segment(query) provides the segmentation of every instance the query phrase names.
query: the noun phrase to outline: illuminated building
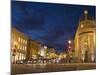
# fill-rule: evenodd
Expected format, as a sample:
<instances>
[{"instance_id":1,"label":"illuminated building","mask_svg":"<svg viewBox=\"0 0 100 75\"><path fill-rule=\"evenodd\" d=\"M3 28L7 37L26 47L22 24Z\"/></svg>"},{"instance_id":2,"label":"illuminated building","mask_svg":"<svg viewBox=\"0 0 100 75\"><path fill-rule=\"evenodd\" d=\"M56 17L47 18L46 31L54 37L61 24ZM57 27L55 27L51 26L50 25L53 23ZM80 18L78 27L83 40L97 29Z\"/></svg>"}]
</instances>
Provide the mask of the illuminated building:
<instances>
[{"instance_id":1,"label":"illuminated building","mask_svg":"<svg viewBox=\"0 0 100 75\"><path fill-rule=\"evenodd\" d=\"M55 48L49 47L48 50L49 57L50 59L55 58L56 58L57 55L56 52Z\"/></svg>"},{"instance_id":2,"label":"illuminated building","mask_svg":"<svg viewBox=\"0 0 100 75\"><path fill-rule=\"evenodd\" d=\"M39 43L37 41L30 39L28 41L28 48L27 55L27 59L32 59L30 58L37 59L39 48Z\"/></svg>"},{"instance_id":3,"label":"illuminated building","mask_svg":"<svg viewBox=\"0 0 100 75\"><path fill-rule=\"evenodd\" d=\"M11 58L12 62L16 62L18 60L25 60L26 59L27 49L27 43L28 37L26 35L15 28L12 28L11 31Z\"/></svg>"},{"instance_id":4,"label":"illuminated building","mask_svg":"<svg viewBox=\"0 0 100 75\"><path fill-rule=\"evenodd\" d=\"M87 10L85 10L84 13L83 17L81 18L80 19L78 28L76 32L75 39L75 54L78 59L78 62L95 62L96 50L96 42L95 44L96 40L95 37L96 39L96 25L95 20L91 17L89 15Z\"/></svg>"},{"instance_id":5,"label":"illuminated building","mask_svg":"<svg viewBox=\"0 0 100 75\"><path fill-rule=\"evenodd\" d=\"M40 46L40 50L39 48L38 54L44 58L46 58L47 46L41 45Z\"/></svg>"},{"instance_id":6,"label":"illuminated building","mask_svg":"<svg viewBox=\"0 0 100 75\"><path fill-rule=\"evenodd\" d=\"M60 59L65 58L66 58L67 55L66 52L63 52L59 54L59 58L62 58Z\"/></svg>"}]
</instances>

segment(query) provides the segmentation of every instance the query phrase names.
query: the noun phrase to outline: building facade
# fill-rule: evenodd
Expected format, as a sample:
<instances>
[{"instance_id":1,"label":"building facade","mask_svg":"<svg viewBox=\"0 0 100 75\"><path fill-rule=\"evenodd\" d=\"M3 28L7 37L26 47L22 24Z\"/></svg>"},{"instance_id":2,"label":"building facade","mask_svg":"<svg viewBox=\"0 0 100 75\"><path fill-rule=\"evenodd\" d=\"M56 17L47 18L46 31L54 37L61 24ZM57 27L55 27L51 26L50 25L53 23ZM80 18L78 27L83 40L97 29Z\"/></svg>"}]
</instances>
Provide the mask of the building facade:
<instances>
[{"instance_id":1,"label":"building facade","mask_svg":"<svg viewBox=\"0 0 100 75\"><path fill-rule=\"evenodd\" d=\"M75 54L78 60L78 62L95 62L96 58L96 23L94 19L90 16L89 15L87 9L86 11L85 9L84 14L82 18L80 18L78 28L76 32L75 39Z\"/></svg>"},{"instance_id":2,"label":"building facade","mask_svg":"<svg viewBox=\"0 0 100 75\"><path fill-rule=\"evenodd\" d=\"M27 55L27 59L37 59L40 46L40 45L37 41L29 39L28 42L28 48Z\"/></svg>"},{"instance_id":3,"label":"building facade","mask_svg":"<svg viewBox=\"0 0 100 75\"><path fill-rule=\"evenodd\" d=\"M52 48L48 48L48 51L49 59L52 59L57 57L56 50L55 48L51 47Z\"/></svg>"},{"instance_id":4,"label":"building facade","mask_svg":"<svg viewBox=\"0 0 100 75\"><path fill-rule=\"evenodd\" d=\"M25 60L26 59L27 49L27 43L28 37L26 35L15 28L12 28L11 31L11 58L12 62L16 63L17 60Z\"/></svg>"}]
</instances>

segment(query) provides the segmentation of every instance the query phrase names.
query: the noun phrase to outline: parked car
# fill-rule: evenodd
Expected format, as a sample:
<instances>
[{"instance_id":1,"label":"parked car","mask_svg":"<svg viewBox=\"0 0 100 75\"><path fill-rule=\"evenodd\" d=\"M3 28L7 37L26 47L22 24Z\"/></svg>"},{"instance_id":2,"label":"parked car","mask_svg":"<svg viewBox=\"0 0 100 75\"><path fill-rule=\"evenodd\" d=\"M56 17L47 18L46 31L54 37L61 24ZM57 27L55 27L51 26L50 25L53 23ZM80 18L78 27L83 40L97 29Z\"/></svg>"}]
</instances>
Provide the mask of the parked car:
<instances>
[{"instance_id":1,"label":"parked car","mask_svg":"<svg viewBox=\"0 0 100 75\"><path fill-rule=\"evenodd\" d=\"M17 59L16 64L23 64L23 61L22 60L18 60Z\"/></svg>"}]
</instances>

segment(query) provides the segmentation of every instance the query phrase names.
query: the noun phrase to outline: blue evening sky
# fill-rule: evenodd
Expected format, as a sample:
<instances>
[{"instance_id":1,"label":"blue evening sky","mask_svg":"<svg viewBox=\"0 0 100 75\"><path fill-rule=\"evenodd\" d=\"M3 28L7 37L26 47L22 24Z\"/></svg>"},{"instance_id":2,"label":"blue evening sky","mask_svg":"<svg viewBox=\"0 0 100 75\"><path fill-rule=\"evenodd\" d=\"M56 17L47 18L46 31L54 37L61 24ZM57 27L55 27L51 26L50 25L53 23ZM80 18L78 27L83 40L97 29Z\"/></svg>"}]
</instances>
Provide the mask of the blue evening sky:
<instances>
[{"instance_id":1,"label":"blue evening sky","mask_svg":"<svg viewBox=\"0 0 100 75\"><path fill-rule=\"evenodd\" d=\"M85 8L86 9L87 9L89 13L89 15L93 17L95 20L95 16L96 12L95 13L96 7L94 6L89 6L77 5L63 4L47 3L32 2L16 1L12 1L11 10L11 18L12 24L11 26L15 27L22 31L23 32L28 36L32 38L34 40L36 40L48 46L56 48L57 51L65 51L63 50L67 49L67 40L71 39L72 40L74 39L75 33L77 29L79 21L79 19L83 16Z\"/></svg>"}]
</instances>

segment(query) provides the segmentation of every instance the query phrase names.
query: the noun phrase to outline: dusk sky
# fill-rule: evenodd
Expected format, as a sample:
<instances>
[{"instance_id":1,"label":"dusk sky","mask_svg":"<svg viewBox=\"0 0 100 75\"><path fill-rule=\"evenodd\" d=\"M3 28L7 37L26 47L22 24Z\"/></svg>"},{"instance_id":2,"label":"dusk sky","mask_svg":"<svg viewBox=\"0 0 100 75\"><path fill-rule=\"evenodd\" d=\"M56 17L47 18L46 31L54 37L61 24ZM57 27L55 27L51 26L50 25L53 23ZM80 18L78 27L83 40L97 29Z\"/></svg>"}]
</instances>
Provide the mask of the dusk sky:
<instances>
[{"instance_id":1,"label":"dusk sky","mask_svg":"<svg viewBox=\"0 0 100 75\"><path fill-rule=\"evenodd\" d=\"M58 51L64 51L67 47L67 41L69 40L73 40L78 26L79 20L83 15L84 14L84 10L87 9L90 16L92 16L95 20L95 6L88 6L76 5L60 4L43 3L35 2L30 2L16 1L12 1L12 5L11 8L12 12L11 14L12 20L11 18L12 22L11 26L18 28L19 30L23 32L28 36L32 38L34 40L36 40L48 46L53 47Z\"/></svg>"}]
</instances>

